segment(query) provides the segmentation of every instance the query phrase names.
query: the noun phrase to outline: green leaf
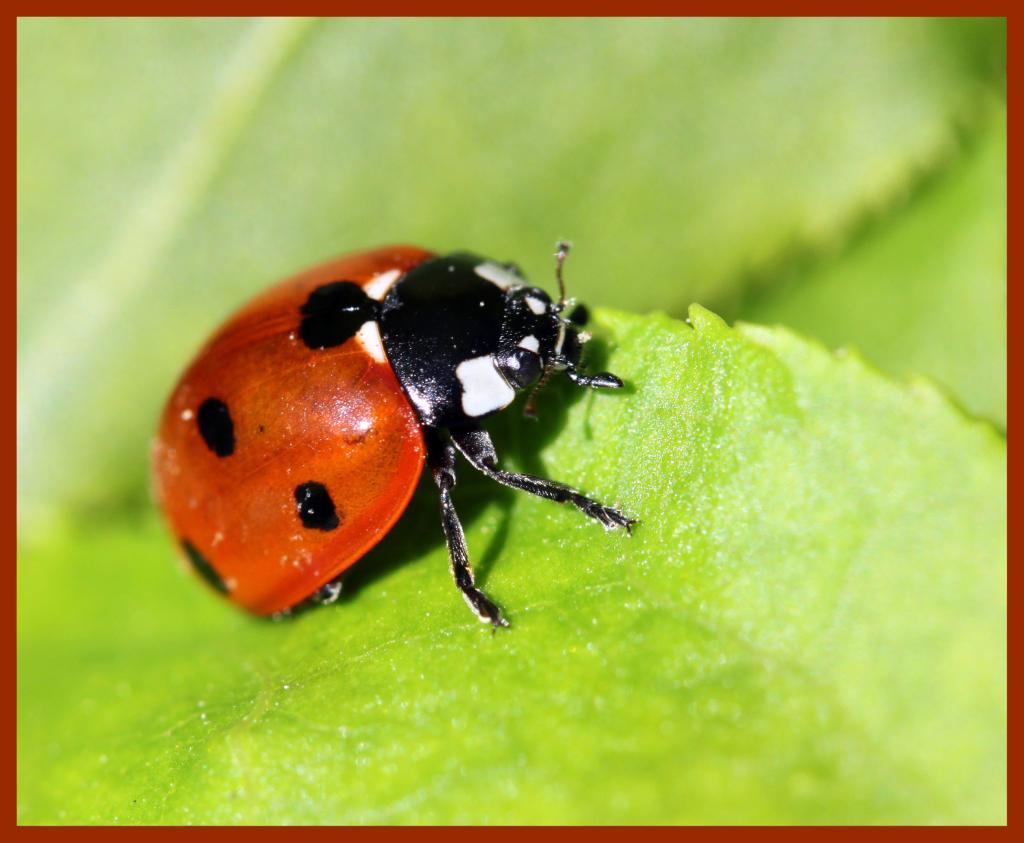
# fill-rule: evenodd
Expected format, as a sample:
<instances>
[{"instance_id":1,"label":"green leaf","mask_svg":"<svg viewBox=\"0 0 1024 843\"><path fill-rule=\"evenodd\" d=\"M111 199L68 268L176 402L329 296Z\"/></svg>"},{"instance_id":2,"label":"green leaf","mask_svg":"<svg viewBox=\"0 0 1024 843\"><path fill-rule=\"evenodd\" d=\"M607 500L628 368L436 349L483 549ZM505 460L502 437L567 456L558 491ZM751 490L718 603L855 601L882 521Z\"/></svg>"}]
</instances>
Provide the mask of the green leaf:
<instances>
[{"instance_id":1,"label":"green leaf","mask_svg":"<svg viewBox=\"0 0 1024 843\"><path fill-rule=\"evenodd\" d=\"M562 382L542 395L540 425L503 415L494 425L505 464L575 483L643 519L633 537L605 533L573 511L497 488L464 469L456 495L481 580L512 618L513 628L495 635L472 619L450 581L433 497L425 486L396 530L353 570L341 602L276 624L244 617L172 568L170 543L150 516L48 533L18 555L19 820L24 823L783 822L1000 823L1006 819L1005 441L987 425L968 420L927 383L893 384L852 355L836 356L783 330L726 324L695 306L691 328L668 318L599 313L593 361L624 376L630 387L621 394L583 393Z\"/></svg>"},{"instance_id":2,"label":"green leaf","mask_svg":"<svg viewBox=\"0 0 1024 843\"><path fill-rule=\"evenodd\" d=\"M983 117L1004 86L1005 21L999 20L232 20L21 19L18 24L19 516L26 525L69 505L118 503L144 489L143 454L163 397L188 356L232 307L275 279L335 253L406 239L441 249L468 248L521 262L536 279L551 279L549 250L557 237L570 236L578 243L568 274L572 293L593 303L682 312L695 298L727 304L742 292L748 272L772 266L795 245L843 243L850 221L904 188L908 172L940 165Z\"/></svg>"},{"instance_id":3,"label":"green leaf","mask_svg":"<svg viewBox=\"0 0 1024 843\"><path fill-rule=\"evenodd\" d=\"M788 286L779 277L765 294L741 309L745 318L760 322L778 322L818 337L831 346L854 345L893 374L926 373L940 381L969 411L1006 425L1006 113L1000 112L984 132L975 137L952 166L924 181L913 195L863 231L840 257L810 271L795 273Z\"/></svg>"}]
</instances>

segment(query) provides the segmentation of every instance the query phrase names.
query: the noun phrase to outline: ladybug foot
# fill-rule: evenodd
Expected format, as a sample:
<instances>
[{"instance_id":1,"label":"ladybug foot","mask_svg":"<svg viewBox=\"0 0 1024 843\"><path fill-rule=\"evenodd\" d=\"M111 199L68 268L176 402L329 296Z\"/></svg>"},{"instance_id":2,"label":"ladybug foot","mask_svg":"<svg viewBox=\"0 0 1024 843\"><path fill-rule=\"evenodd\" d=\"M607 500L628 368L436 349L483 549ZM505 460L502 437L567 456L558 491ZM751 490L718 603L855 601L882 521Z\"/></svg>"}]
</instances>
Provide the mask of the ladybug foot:
<instances>
[{"instance_id":1,"label":"ladybug foot","mask_svg":"<svg viewBox=\"0 0 1024 843\"><path fill-rule=\"evenodd\" d=\"M509 627L508 621L504 619L499 608L481 591L472 585L462 590L463 596L467 604L481 622L491 624L495 630L500 627Z\"/></svg>"},{"instance_id":2,"label":"ladybug foot","mask_svg":"<svg viewBox=\"0 0 1024 843\"><path fill-rule=\"evenodd\" d=\"M339 577L321 586L311 597L312 601L318 605L330 605L337 601L342 591L342 579Z\"/></svg>"},{"instance_id":3,"label":"ladybug foot","mask_svg":"<svg viewBox=\"0 0 1024 843\"><path fill-rule=\"evenodd\" d=\"M603 505L595 501L587 500L586 504L580 506L581 512L597 521L608 531L618 528L622 528L631 535L632 527L638 523L637 519L630 518L617 509Z\"/></svg>"},{"instance_id":4,"label":"ladybug foot","mask_svg":"<svg viewBox=\"0 0 1024 843\"><path fill-rule=\"evenodd\" d=\"M623 381L615 375L607 372L603 372L591 375L587 375L579 372L574 369L570 369L566 372L570 380L577 385L591 388L602 389L619 389L624 386Z\"/></svg>"}]
</instances>

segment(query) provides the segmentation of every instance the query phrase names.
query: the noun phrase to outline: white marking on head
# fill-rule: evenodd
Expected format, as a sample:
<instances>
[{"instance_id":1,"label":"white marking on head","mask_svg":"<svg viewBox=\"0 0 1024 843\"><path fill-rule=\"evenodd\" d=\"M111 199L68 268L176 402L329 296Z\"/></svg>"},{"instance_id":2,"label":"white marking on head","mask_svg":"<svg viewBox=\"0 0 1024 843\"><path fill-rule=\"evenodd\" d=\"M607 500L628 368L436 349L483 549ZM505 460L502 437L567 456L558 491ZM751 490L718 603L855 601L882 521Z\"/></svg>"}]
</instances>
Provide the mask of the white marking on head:
<instances>
[{"instance_id":1,"label":"white marking on head","mask_svg":"<svg viewBox=\"0 0 1024 843\"><path fill-rule=\"evenodd\" d=\"M387 293L402 274L400 270L395 269L384 272L376 276L364 285L363 289L366 295L371 298L378 301L382 301Z\"/></svg>"},{"instance_id":2,"label":"white marking on head","mask_svg":"<svg viewBox=\"0 0 1024 843\"><path fill-rule=\"evenodd\" d=\"M505 268L495 263L488 261L475 265L474 270L477 275L503 289L508 289L512 287L523 285L523 280Z\"/></svg>"},{"instance_id":3,"label":"white marking on head","mask_svg":"<svg viewBox=\"0 0 1024 843\"><path fill-rule=\"evenodd\" d=\"M356 334L356 339L365 351L378 363L387 363L387 358L382 343L378 326L376 322L372 320L367 320L359 329Z\"/></svg>"},{"instance_id":4,"label":"white marking on head","mask_svg":"<svg viewBox=\"0 0 1024 843\"><path fill-rule=\"evenodd\" d=\"M456 375L462 387L461 405L464 412L471 417L478 417L508 406L515 397L515 391L498 371L492 355L485 355L464 361L457 366Z\"/></svg>"},{"instance_id":5,"label":"white marking on head","mask_svg":"<svg viewBox=\"0 0 1024 843\"><path fill-rule=\"evenodd\" d=\"M543 315L547 310L546 304L541 300L533 296L526 296L525 301L531 311L536 315Z\"/></svg>"},{"instance_id":6,"label":"white marking on head","mask_svg":"<svg viewBox=\"0 0 1024 843\"><path fill-rule=\"evenodd\" d=\"M193 410L189 409L186 409L181 412L180 417L183 421L190 421L194 416Z\"/></svg>"},{"instance_id":7,"label":"white marking on head","mask_svg":"<svg viewBox=\"0 0 1024 843\"><path fill-rule=\"evenodd\" d=\"M518 342L518 347L531 351L535 353L539 353L539 340L532 334L524 337Z\"/></svg>"}]
</instances>

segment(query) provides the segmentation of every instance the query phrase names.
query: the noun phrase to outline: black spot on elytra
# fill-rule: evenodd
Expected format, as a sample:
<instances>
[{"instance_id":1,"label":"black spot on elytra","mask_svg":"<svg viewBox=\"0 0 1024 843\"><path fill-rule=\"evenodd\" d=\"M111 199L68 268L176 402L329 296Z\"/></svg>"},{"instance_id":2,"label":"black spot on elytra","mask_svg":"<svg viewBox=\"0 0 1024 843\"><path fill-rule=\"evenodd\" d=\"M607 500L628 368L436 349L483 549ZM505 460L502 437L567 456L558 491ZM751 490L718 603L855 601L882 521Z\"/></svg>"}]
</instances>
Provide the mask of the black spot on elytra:
<instances>
[{"instance_id":1,"label":"black spot on elytra","mask_svg":"<svg viewBox=\"0 0 1024 843\"><path fill-rule=\"evenodd\" d=\"M228 457L234 452L235 444L234 426L227 405L220 399L211 397L205 400L199 408L197 416L197 422L200 433L208 448L219 457Z\"/></svg>"},{"instance_id":2,"label":"black spot on elytra","mask_svg":"<svg viewBox=\"0 0 1024 843\"><path fill-rule=\"evenodd\" d=\"M334 281L314 289L300 309L302 317L299 333L306 346L313 349L320 349L340 345L352 337L363 323L376 318L379 304L368 297L357 283L350 281Z\"/></svg>"},{"instance_id":3,"label":"black spot on elytra","mask_svg":"<svg viewBox=\"0 0 1024 843\"><path fill-rule=\"evenodd\" d=\"M212 565L198 549L187 539L182 539L181 544L190 563L195 570L209 585L222 594L227 594L228 588L219 574Z\"/></svg>"},{"instance_id":4,"label":"black spot on elytra","mask_svg":"<svg viewBox=\"0 0 1024 843\"><path fill-rule=\"evenodd\" d=\"M338 527L340 522L334 503L324 485L313 480L295 487L294 495L299 517L306 528L330 531Z\"/></svg>"}]
</instances>

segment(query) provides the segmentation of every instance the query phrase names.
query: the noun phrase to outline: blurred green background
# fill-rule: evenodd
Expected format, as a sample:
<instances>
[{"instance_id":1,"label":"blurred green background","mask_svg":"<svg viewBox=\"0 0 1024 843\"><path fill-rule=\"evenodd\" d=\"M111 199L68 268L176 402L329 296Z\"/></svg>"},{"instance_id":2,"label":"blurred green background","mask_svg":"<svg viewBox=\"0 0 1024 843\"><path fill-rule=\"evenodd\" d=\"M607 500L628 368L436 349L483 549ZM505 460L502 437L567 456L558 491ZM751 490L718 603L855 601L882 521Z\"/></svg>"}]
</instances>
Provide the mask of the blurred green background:
<instances>
[{"instance_id":1,"label":"blurred green background","mask_svg":"<svg viewBox=\"0 0 1024 843\"><path fill-rule=\"evenodd\" d=\"M160 402L185 359L235 304L282 275L340 252L402 240L516 259L537 280L549 281L554 239L569 236L577 245L568 274L573 294L596 304L680 314L695 300L731 319L778 320L834 345L853 344L888 372L928 374L973 412L1005 422L1004 25L997 21L478 21L214 21L34 21L18 24L19 512L24 517L70 505L115 504L145 489L143 452Z\"/></svg>"},{"instance_id":2,"label":"blurred green background","mask_svg":"<svg viewBox=\"0 0 1024 843\"><path fill-rule=\"evenodd\" d=\"M551 248L558 237L576 243L566 274L571 294L594 305L680 316L697 300L728 319L786 325L833 348L852 347L893 378L928 377L966 412L1006 430L1006 179L1005 22L997 19L889 20L188 20L21 19L18 24L18 422L19 616L39 611L48 598L42 577L72 570L79 532L87 528L99 547L137 553L136 540L170 558L149 512L146 450L161 403L189 355L234 306L275 279L335 254L389 242L410 242L442 250L464 248L519 263L535 281L551 286ZM47 616L47 625L75 625L75 616Z\"/></svg>"}]
</instances>

